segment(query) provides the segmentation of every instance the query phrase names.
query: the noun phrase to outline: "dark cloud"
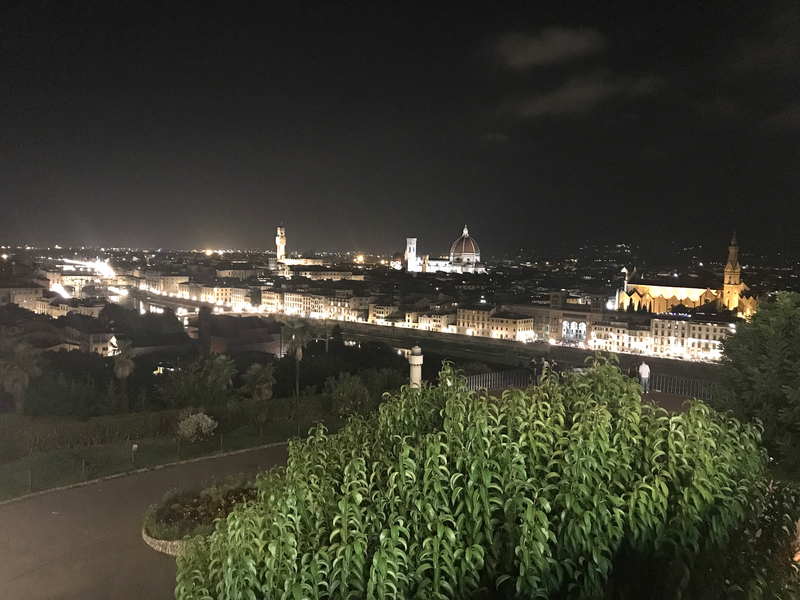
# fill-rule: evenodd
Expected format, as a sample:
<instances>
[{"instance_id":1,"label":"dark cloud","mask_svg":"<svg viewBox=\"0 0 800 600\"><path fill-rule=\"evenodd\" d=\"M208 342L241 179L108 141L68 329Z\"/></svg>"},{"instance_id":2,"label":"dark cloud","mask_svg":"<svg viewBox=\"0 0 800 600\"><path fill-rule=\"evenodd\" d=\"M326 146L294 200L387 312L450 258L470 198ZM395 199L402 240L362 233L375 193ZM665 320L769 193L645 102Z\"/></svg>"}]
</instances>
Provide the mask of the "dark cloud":
<instances>
[{"instance_id":1,"label":"dark cloud","mask_svg":"<svg viewBox=\"0 0 800 600\"><path fill-rule=\"evenodd\" d=\"M530 96L509 98L501 105L500 113L522 119L531 119L544 116L559 115L576 115L588 113L601 104L614 98L634 98L654 94L665 85L662 79L652 76L645 76L634 78L614 76L606 71L599 70L594 72L572 77L555 89Z\"/></svg>"},{"instance_id":2,"label":"dark cloud","mask_svg":"<svg viewBox=\"0 0 800 600\"><path fill-rule=\"evenodd\" d=\"M498 132L490 133L485 136L485 139L490 142L497 143L502 143L507 141L508 137L506 134Z\"/></svg>"},{"instance_id":3,"label":"dark cloud","mask_svg":"<svg viewBox=\"0 0 800 600\"><path fill-rule=\"evenodd\" d=\"M598 53L605 47L606 43L604 36L595 29L572 29L560 27L551 27L533 35L529 35L518 33L510 33L502 37L496 45L496 51L508 67L519 70L564 63L582 57Z\"/></svg>"},{"instance_id":4,"label":"dark cloud","mask_svg":"<svg viewBox=\"0 0 800 600\"><path fill-rule=\"evenodd\" d=\"M764 119L763 124L771 129L786 130L795 130L800 129L800 102L796 102L769 116Z\"/></svg>"},{"instance_id":5,"label":"dark cloud","mask_svg":"<svg viewBox=\"0 0 800 600\"><path fill-rule=\"evenodd\" d=\"M783 4L766 26L755 36L741 42L734 51L729 61L729 66L735 71L744 73L759 72L771 72L780 76L797 77L797 66L800 61L800 2Z\"/></svg>"}]
</instances>

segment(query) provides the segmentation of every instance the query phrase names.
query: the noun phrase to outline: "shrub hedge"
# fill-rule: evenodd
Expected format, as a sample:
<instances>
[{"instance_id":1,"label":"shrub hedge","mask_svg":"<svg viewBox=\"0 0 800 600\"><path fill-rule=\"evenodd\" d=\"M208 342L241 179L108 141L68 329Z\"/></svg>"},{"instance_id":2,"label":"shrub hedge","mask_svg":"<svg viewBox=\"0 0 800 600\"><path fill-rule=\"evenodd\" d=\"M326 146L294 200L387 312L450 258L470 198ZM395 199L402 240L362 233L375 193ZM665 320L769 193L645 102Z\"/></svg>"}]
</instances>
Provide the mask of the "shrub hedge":
<instances>
[{"instance_id":1,"label":"shrub hedge","mask_svg":"<svg viewBox=\"0 0 800 600\"><path fill-rule=\"evenodd\" d=\"M177 426L186 410L173 409L154 412L146 412L94 417L84 421L53 417L36 417L14 414L0 414L0 462L14 460L36 452L49 452L146 438L172 436L177 435ZM294 419L299 416L323 414L326 399L322 397L305 397L274 400L263 402L233 402L226 406L209 408L204 411L220 424L220 432L250 424L266 424Z\"/></svg>"}]
</instances>

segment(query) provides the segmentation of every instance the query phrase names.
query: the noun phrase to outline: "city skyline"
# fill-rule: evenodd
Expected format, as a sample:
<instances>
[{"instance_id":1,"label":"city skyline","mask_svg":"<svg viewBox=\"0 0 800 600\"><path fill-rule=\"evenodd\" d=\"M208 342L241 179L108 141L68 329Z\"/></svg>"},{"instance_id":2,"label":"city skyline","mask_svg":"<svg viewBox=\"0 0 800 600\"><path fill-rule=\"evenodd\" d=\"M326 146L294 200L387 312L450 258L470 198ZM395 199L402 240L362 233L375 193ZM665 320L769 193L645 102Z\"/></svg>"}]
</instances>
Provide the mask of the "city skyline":
<instances>
[{"instance_id":1,"label":"city skyline","mask_svg":"<svg viewBox=\"0 0 800 600\"><path fill-rule=\"evenodd\" d=\"M628 4L536 6L461 4L382 6L335 4L204 6L176 3L157 6L97 5L94 9L34 3L3 6L1 17L7 55L0 98L8 116L0 159L0 200L5 212L0 239L9 244L84 246L267 248L279 221L293 233L289 248L390 253L403 250L405 237L418 237L431 255L444 254L466 221L488 256L564 243L640 241L720 247L736 229L750 250L795 251L800 177L795 166L800 145L799 43L800 9L796 3L776 2L758 5L677 3L666 7L632 7Z\"/></svg>"}]
</instances>

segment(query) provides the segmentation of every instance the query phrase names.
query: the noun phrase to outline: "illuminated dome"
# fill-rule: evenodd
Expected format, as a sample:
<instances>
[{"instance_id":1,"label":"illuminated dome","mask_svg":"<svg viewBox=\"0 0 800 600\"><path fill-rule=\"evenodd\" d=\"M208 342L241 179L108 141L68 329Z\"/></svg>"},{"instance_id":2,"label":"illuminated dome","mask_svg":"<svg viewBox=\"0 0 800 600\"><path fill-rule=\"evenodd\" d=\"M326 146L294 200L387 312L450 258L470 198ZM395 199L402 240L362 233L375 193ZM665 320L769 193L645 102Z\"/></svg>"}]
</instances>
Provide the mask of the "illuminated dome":
<instances>
[{"instance_id":1,"label":"illuminated dome","mask_svg":"<svg viewBox=\"0 0 800 600\"><path fill-rule=\"evenodd\" d=\"M452 244L450 255L450 259L453 264L464 264L468 263L473 264L480 262L480 251L477 243L469 235L467 226L465 225L462 236Z\"/></svg>"}]
</instances>

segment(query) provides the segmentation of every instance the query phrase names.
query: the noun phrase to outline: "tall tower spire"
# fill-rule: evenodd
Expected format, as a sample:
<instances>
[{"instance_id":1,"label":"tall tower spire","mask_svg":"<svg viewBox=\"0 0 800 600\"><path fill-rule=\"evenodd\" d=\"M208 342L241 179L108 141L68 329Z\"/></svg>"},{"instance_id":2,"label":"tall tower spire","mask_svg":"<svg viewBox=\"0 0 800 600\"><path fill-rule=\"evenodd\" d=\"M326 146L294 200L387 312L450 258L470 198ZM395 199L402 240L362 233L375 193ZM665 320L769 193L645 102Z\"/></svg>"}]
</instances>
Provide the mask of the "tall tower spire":
<instances>
[{"instance_id":1,"label":"tall tower spire","mask_svg":"<svg viewBox=\"0 0 800 600\"><path fill-rule=\"evenodd\" d=\"M741 268L738 262L738 252L739 250L736 233L734 232L729 249L729 256L724 271L724 285L738 285L741 281Z\"/></svg>"},{"instance_id":2,"label":"tall tower spire","mask_svg":"<svg viewBox=\"0 0 800 600\"><path fill-rule=\"evenodd\" d=\"M275 239L276 243L276 258L278 261L283 260L287 257L285 252L286 244L285 229L282 225L277 228L277 234Z\"/></svg>"}]
</instances>

